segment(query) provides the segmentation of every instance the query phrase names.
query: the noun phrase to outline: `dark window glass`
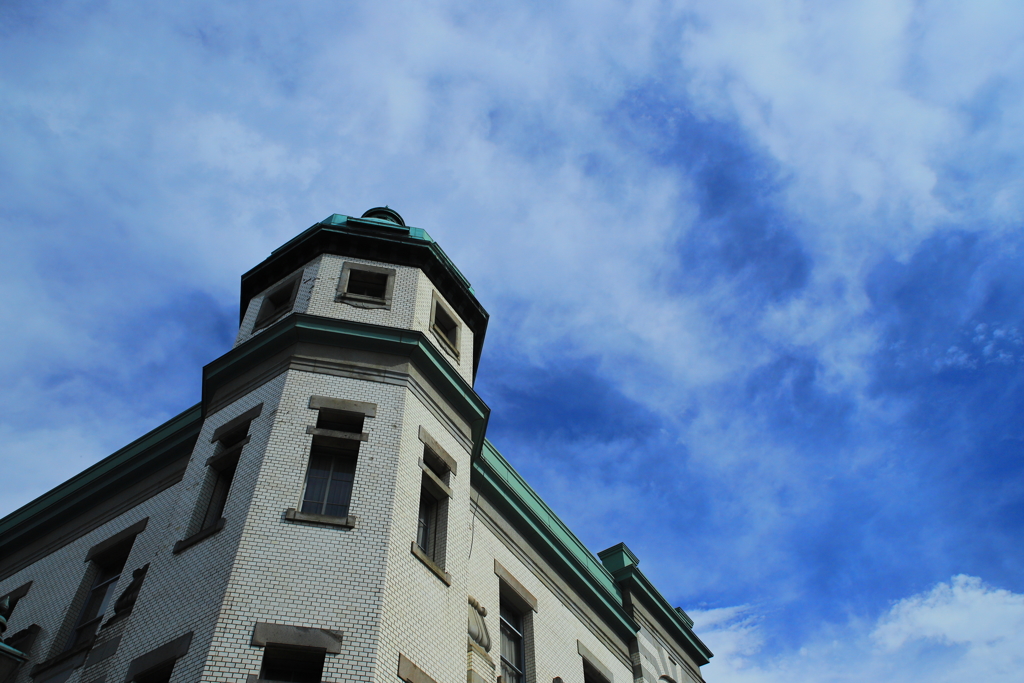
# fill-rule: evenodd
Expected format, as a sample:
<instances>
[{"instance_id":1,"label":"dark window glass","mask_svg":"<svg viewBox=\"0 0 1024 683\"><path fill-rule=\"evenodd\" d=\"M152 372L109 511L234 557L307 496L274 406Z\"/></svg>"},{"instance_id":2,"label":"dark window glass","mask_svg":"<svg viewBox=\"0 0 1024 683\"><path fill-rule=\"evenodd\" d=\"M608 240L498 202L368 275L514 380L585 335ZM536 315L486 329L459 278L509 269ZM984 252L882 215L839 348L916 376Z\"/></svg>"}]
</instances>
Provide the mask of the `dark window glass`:
<instances>
[{"instance_id":1,"label":"dark window glass","mask_svg":"<svg viewBox=\"0 0 1024 683\"><path fill-rule=\"evenodd\" d=\"M296 279L282 286L265 296L262 302L253 329L258 329L291 308L300 281Z\"/></svg>"},{"instance_id":2,"label":"dark window glass","mask_svg":"<svg viewBox=\"0 0 1024 683\"><path fill-rule=\"evenodd\" d=\"M426 491L422 489L420 501L417 534L417 544L426 555L434 560L435 543L434 539L437 513L437 501Z\"/></svg>"},{"instance_id":3,"label":"dark window glass","mask_svg":"<svg viewBox=\"0 0 1024 683\"><path fill-rule=\"evenodd\" d=\"M500 605L500 644L501 674L503 678L503 683L524 683L525 660L523 646L523 624L522 616L513 610L503 601Z\"/></svg>"},{"instance_id":4,"label":"dark window glass","mask_svg":"<svg viewBox=\"0 0 1024 683\"><path fill-rule=\"evenodd\" d=\"M268 645L264 653L260 678L264 680L297 683L320 683L322 676L325 657L325 650L302 648L290 648Z\"/></svg>"},{"instance_id":5,"label":"dark window glass","mask_svg":"<svg viewBox=\"0 0 1024 683\"><path fill-rule=\"evenodd\" d=\"M607 679L593 666L585 658L583 661L584 683L608 683ZM667 677L662 676L660 680L665 680ZM671 681L671 678L666 680Z\"/></svg>"},{"instance_id":6,"label":"dark window glass","mask_svg":"<svg viewBox=\"0 0 1024 683\"><path fill-rule=\"evenodd\" d=\"M342 517L348 514L356 462L356 451L352 449L328 447L313 444L301 512Z\"/></svg>"},{"instance_id":7,"label":"dark window glass","mask_svg":"<svg viewBox=\"0 0 1024 683\"><path fill-rule=\"evenodd\" d=\"M320 429L325 429L356 434L361 434L363 427L364 414L332 409L321 408L318 412L318 417L316 427Z\"/></svg>"},{"instance_id":8,"label":"dark window glass","mask_svg":"<svg viewBox=\"0 0 1024 683\"><path fill-rule=\"evenodd\" d=\"M457 337L457 324L441 305L435 303L435 307L434 324L439 333L447 339L453 347L457 347L458 340Z\"/></svg>"},{"instance_id":9,"label":"dark window glass","mask_svg":"<svg viewBox=\"0 0 1024 683\"><path fill-rule=\"evenodd\" d=\"M146 671L134 677L134 683L169 683L174 666L175 660L169 662L158 666L152 669Z\"/></svg>"},{"instance_id":10,"label":"dark window glass","mask_svg":"<svg viewBox=\"0 0 1024 683\"><path fill-rule=\"evenodd\" d=\"M65 649L69 650L77 646L92 640L110 603L134 541L132 537L93 561L95 574L83 607Z\"/></svg>"},{"instance_id":11,"label":"dark window glass","mask_svg":"<svg viewBox=\"0 0 1024 683\"><path fill-rule=\"evenodd\" d=\"M213 476L215 477L212 492L200 530L206 529L216 524L223 515L224 508L237 466L236 460L214 471Z\"/></svg>"},{"instance_id":12,"label":"dark window glass","mask_svg":"<svg viewBox=\"0 0 1024 683\"><path fill-rule=\"evenodd\" d=\"M349 271L349 278L347 288L347 293L382 299L386 298L386 292L388 276L386 273L379 273L353 269Z\"/></svg>"}]
</instances>

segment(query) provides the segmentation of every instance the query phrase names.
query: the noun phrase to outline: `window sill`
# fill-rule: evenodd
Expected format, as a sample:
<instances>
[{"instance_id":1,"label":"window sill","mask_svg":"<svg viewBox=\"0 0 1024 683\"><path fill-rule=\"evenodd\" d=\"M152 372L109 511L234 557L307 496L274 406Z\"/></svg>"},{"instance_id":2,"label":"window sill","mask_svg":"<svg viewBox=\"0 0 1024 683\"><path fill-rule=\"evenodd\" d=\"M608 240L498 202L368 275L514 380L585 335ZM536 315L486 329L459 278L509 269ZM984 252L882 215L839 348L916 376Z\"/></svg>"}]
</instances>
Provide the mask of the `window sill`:
<instances>
[{"instance_id":1,"label":"window sill","mask_svg":"<svg viewBox=\"0 0 1024 683\"><path fill-rule=\"evenodd\" d=\"M32 668L29 674L32 679L39 678L46 674L53 675L67 670L80 668L84 662L96 638L92 638L88 641L79 645L71 650L67 651L38 664Z\"/></svg>"},{"instance_id":2,"label":"window sill","mask_svg":"<svg viewBox=\"0 0 1024 683\"><path fill-rule=\"evenodd\" d=\"M451 586L451 576L441 568L425 553L419 547L415 540L411 545L411 553L418 559L440 579L447 586Z\"/></svg>"},{"instance_id":3,"label":"window sill","mask_svg":"<svg viewBox=\"0 0 1024 683\"><path fill-rule=\"evenodd\" d=\"M370 296L345 293L336 295L336 302L344 303L358 308L371 309L383 309L390 310L391 306L391 302L386 298L372 297Z\"/></svg>"},{"instance_id":4,"label":"window sill","mask_svg":"<svg viewBox=\"0 0 1024 683\"><path fill-rule=\"evenodd\" d=\"M294 523L305 523L332 526L351 529L356 526L357 518L351 515L342 517L300 512L293 508L290 508L285 511L285 520Z\"/></svg>"},{"instance_id":5,"label":"window sill","mask_svg":"<svg viewBox=\"0 0 1024 683\"><path fill-rule=\"evenodd\" d=\"M436 325L431 325L431 331L434 337L439 341L440 345L444 350L446 352L458 361L460 357L459 351L442 332L440 332Z\"/></svg>"},{"instance_id":6,"label":"window sill","mask_svg":"<svg viewBox=\"0 0 1024 683\"><path fill-rule=\"evenodd\" d=\"M227 520L222 517L215 524L200 531L185 539L180 540L176 542L171 553L177 554L194 545L217 533L223 529Z\"/></svg>"}]
</instances>

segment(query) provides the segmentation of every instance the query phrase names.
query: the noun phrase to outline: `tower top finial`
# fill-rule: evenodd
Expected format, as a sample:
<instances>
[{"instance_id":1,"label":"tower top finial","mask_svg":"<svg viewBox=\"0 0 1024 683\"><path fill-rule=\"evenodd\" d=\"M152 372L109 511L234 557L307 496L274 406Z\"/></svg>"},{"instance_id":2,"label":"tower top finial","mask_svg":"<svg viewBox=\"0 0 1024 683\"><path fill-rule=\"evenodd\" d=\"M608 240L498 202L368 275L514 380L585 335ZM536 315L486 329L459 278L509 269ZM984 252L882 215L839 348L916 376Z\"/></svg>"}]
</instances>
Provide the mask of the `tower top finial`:
<instances>
[{"instance_id":1,"label":"tower top finial","mask_svg":"<svg viewBox=\"0 0 1024 683\"><path fill-rule=\"evenodd\" d=\"M362 218L370 218L389 221L405 227L404 219L395 211L386 206L372 208L363 213Z\"/></svg>"}]
</instances>

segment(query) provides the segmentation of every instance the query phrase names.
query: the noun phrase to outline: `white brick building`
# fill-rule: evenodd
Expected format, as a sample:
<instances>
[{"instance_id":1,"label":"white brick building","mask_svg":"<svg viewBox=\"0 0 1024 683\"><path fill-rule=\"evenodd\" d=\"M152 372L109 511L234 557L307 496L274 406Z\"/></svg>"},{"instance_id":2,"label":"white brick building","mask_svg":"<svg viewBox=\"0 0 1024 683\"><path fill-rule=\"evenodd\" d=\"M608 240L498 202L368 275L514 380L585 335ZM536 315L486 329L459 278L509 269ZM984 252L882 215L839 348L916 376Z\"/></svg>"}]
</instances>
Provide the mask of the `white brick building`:
<instances>
[{"instance_id":1,"label":"white brick building","mask_svg":"<svg viewBox=\"0 0 1024 683\"><path fill-rule=\"evenodd\" d=\"M375 208L360 218L334 215L292 239L242 278L241 324L234 348L204 368L202 402L0 521L0 615L9 619L0 650L0 683L245 682L260 680L485 683L692 683L710 656L683 610L671 607L638 569L636 559L623 544L592 555L485 439L489 409L472 388L488 318L465 278L424 230L407 227L394 211Z\"/></svg>"}]
</instances>

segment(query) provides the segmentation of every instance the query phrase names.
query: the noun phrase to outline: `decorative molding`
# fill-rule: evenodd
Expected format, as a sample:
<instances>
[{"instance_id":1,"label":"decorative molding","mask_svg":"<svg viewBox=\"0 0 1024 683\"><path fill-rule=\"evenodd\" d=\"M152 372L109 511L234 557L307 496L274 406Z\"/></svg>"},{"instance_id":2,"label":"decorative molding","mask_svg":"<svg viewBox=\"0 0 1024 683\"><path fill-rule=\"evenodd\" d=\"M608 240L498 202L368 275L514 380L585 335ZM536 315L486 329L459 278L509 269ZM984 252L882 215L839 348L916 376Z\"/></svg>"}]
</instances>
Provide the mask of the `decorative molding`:
<instances>
[{"instance_id":1,"label":"decorative molding","mask_svg":"<svg viewBox=\"0 0 1024 683\"><path fill-rule=\"evenodd\" d=\"M469 607L468 612L468 635L472 642L480 646L485 652L489 652L491 648L491 639L484 620L487 615L487 610L472 596L468 596Z\"/></svg>"}]
</instances>

